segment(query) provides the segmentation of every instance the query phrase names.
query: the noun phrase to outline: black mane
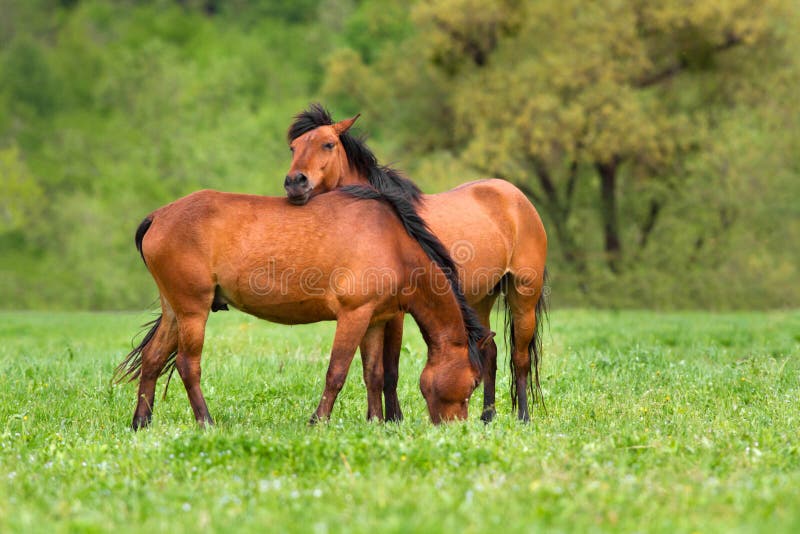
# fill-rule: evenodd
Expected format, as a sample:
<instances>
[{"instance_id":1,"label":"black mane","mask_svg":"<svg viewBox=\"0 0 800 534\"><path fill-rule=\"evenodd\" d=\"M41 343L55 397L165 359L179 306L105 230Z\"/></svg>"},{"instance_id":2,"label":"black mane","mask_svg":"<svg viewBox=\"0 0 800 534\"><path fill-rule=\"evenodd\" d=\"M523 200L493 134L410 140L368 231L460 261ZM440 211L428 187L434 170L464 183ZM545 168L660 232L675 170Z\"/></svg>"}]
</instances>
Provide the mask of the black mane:
<instances>
[{"instance_id":1,"label":"black mane","mask_svg":"<svg viewBox=\"0 0 800 534\"><path fill-rule=\"evenodd\" d=\"M380 165L375 156L367 146L364 138L346 132L339 137L351 167L367 178L370 184L381 193L392 193L400 195L415 202L420 198L421 192L417 185L398 171L387 166ZM306 133L321 126L332 125L334 122L328 111L319 103L313 103L305 110L296 116L287 133L289 143Z\"/></svg>"},{"instance_id":2,"label":"black mane","mask_svg":"<svg viewBox=\"0 0 800 534\"><path fill-rule=\"evenodd\" d=\"M420 245L427 257L439 267L446 277L457 301L464 323L468 339L468 352L470 361L477 371L482 372L484 363L483 354L479 348L479 343L490 333L480 321L477 314L467 301L464 295L458 276L456 265L446 248L430 230L427 224L417 212L412 202L408 198L397 193L387 192L382 193L371 187L360 185L349 185L338 189L346 194L355 198L385 201L391 206L401 221L407 233Z\"/></svg>"}]
</instances>

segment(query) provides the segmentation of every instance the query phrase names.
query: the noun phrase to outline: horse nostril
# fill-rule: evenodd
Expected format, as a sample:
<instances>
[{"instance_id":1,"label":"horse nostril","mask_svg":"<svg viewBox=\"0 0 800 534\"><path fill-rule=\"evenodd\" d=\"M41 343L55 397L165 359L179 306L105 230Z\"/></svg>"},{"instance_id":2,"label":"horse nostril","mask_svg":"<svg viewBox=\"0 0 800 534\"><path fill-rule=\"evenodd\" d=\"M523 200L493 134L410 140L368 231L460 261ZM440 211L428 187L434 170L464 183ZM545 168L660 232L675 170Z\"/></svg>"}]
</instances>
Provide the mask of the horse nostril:
<instances>
[{"instance_id":1,"label":"horse nostril","mask_svg":"<svg viewBox=\"0 0 800 534\"><path fill-rule=\"evenodd\" d=\"M290 186L292 182L292 178L288 175L286 175L284 183L284 187L286 187Z\"/></svg>"},{"instance_id":2,"label":"horse nostril","mask_svg":"<svg viewBox=\"0 0 800 534\"><path fill-rule=\"evenodd\" d=\"M302 186L306 186L308 184L308 180L305 174L299 172L297 176L296 174L296 180L298 185Z\"/></svg>"}]
</instances>

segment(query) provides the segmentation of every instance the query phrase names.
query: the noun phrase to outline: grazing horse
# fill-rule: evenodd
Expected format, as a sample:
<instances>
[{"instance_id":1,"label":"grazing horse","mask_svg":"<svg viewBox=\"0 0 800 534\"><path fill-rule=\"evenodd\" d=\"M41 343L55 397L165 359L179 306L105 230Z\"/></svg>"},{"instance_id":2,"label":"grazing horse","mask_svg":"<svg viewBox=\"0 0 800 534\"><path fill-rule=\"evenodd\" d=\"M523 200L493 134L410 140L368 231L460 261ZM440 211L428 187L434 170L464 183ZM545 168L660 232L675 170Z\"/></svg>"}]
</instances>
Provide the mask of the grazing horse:
<instances>
[{"instance_id":1,"label":"grazing horse","mask_svg":"<svg viewBox=\"0 0 800 534\"><path fill-rule=\"evenodd\" d=\"M531 389L531 402L542 396L539 378L542 315L546 312L546 301L543 295L547 241L545 230L537 211L522 192L507 181L494 179L471 182L441 194L423 195L416 185L392 168L380 165L363 140L347 132L359 115L336 123L320 104L312 104L309 109L296 116L288 131L288 139L293 158L284 185L288 199L295 205L303 205L317 195L353 184L370 185L381 192L391 192L409 199L432 230L459 264L460 281L466 298L475 308L483 324L488 328L491 311L498 294L504 293L506 306L506 333L510 350L512 404L523 422L529 420L527 389ZM398 420L403 418L396 391L403 322L402 313L387 323L384 336L384 390L387 420ZM496 344L492 340L484 349L484 406L482 419L488 423L495 415Z\"/></svg>"},{"instance_id":2,"label":"grazing horse","mask_svg":"<svg viewBox=\"0 0 800 534\"><path fill-rule=\"evenodd\" d=\"M293 207L284 198L237 194L205 190L188 195L149 214L137 229L135 243L160 292L161 312L142 341L117 368L115 381L140 379L132 428L137 429L150 424L157 377L177 369L186 389L194 415L200 425L213 423L200 387L202 349L208 312L232 307L263 319L287 325L336 319L337 325L322 398L310 422L328 419L359 343L374 365L364 370L371 405L380 404L383 383L382 350L384 323L401 312L409 312L418 323L428 346L428 360L419 382L433 423L467 417L467 401L480 379L481 347L493 334L485 330L459 290L455 265L442 244L433 236L405 198L364 187L351 187L308 203L306 207ZM380 419L383 414L373 410L369 416Z\"/></svg>"}]
</instances>

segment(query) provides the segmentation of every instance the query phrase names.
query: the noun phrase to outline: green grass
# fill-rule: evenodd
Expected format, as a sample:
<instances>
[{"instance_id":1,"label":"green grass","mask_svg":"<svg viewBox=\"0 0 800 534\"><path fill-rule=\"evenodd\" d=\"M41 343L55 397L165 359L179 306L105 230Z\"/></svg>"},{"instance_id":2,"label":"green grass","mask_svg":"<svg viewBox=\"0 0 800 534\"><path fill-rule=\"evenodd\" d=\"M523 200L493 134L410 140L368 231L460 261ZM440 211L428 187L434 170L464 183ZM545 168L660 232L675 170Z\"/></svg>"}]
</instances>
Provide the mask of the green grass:
<instances>
[{"instance_id":1,"label":"green grass","mask_svg":"<svg viewBox=\"0 0 800 534\"><path fill-rule=\"evenodd\" d=\"M436 427L429 424L417 382L424 358L424 345L411 325L401 364L400 396L407 418L401 425L365 423L366 400L358 358L329 424L310 429L305 424L321 394L333 324L291 328L268 324L232 311L211 316L204 359L204 390L217 427L206 432L196 429L180 379L173 381L167 400L157 399L153 428L136 434L127 430L135 401L134 385L109 387L109 379L145 314L0 313L0 531L165 531L228 530L310 532L401 532L648 531L661 532L798 531L800 527L800 312L734 314L562 311L552 313L543 373L548 415L536 409L533 423L525 427L511 418L505 356L501 359L499 418L488 427L479 422L480 389L473 397L469 422Z\"/></svg>"}]
</instances>

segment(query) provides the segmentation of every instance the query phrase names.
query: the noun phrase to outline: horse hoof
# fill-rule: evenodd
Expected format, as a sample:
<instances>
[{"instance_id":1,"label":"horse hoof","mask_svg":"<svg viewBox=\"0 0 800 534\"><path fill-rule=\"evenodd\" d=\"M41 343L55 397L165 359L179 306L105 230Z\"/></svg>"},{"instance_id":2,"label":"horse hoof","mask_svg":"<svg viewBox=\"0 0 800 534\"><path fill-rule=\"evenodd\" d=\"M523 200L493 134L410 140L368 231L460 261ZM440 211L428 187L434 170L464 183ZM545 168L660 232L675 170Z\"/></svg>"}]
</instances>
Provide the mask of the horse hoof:
<instances>
[{"instance_id":1,"label":"horse hoof","mask_svg":"<svg viewBox=\"0 0 800 534\"><path fill-rule=\"evenodd\" d=\"M151 416L135 416L132 421L131 428L134 432L145 428L149 426L151 422Z\"/></svg>"},{"instance_id":2,"label":"horse hoof","mask_svg":"<svg viewBox=\"0 0 800 534\"><path fill-rule=\"evenodd\" d=\"M215 426L215 422L213 420L209 415L207 418L197 420L198 425L202 429L210 428Z\"/></svg>"},{"instance_id":3,"label":"horse hoof","mask_svg":"<svg viewBox=\"0 0 800 534\"><path fill-rule=\"evenodd\" d=\"M398 405L387 405L385 417L385 421L399 422L403 420L403 415L402 411Z\"/></svg>"},{"instance_id":4,"label":"horse hoof","mask_svg":"<svg viewBox=\"0 0 800 534\"><path fill-rule=\"evenodd\" d=\"M483 424L488 424L492 422L496 414L496 412L493 408L491 409L485 409L481 416L481 420L485 423Z\"/></svg>"}]
</instances>

